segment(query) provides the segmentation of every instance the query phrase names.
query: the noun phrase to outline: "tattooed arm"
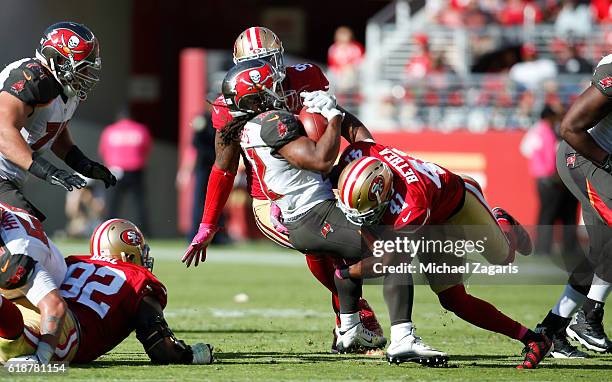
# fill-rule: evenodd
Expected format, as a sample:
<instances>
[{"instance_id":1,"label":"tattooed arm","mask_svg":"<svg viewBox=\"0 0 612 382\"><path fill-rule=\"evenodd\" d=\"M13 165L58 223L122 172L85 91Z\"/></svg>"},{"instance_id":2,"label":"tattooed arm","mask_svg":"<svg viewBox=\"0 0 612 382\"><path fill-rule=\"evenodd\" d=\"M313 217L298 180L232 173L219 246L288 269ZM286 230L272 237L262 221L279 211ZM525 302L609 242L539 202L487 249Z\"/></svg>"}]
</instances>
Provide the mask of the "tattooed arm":
<instances>
[{"instance_id":1,"label":"tattooed arm","mask_svg":"<svg viewBox=\"0 0 612 382\"><path fill-rule=\"evenodd\" d=\"M38 304L41 316L41 320L40 333L41 335L36 354L42 364L47 364L51 359L58 342L67 308L66 302L60 295L59 290L54 289L42 298Z\"/></svg>"}]
</instances>

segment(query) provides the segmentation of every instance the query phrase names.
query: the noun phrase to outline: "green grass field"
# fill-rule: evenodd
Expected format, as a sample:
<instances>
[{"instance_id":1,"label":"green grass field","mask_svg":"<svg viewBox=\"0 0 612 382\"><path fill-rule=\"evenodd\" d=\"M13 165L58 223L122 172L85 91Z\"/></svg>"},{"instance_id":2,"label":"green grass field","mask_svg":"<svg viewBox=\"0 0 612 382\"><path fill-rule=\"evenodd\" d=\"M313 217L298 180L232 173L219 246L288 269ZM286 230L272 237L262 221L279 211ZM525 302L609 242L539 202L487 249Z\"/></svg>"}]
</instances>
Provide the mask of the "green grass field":
<instances>
[{"instance_id":1,"label":"green grass field","mask_svg":"<svg viewBox=\"0 0 612 382\"><path fill-rule=\"evenodd\" d=\"M67 375L37 377L46 380L59 378L74 380L250 380L433 380L437 381L474 380L602 381L609 380L612 367L612 355L594 355L591 359L576 361L548 360L536 371L519 371L514 368L520 361L521 343L471 326L441 308L434 294L425 286L416 287L414 319L420 335L429 343L448 352L450 356L449 367L442 369L425 368L415 364L389 365L381 358L353 355L331 355L329 350L334 322L330 306L330 295L310 274L301 255L285 251L271 245L243 245L232 247L214 247L209 250L207 262L197 268L185 269L179 259L184 248L181 242L151 242L156 261L154 272L168 288L169 296L166 318L176 335L188 343L205 342L215 345L216 363L208 366L152 366L134 335L115 349L90 365L71 366ZM558 298L563 286L512 286L473 286L468 289L470 293L493 302L502 311L533 328ZM375 309L387 333L389 324L380 286L366 286L363 294ZM59 242L64 254L87 251L87 243ZM244 292L250 297L247 303L236 303L233 296ZM13 376L0 373L0 379L18 380ZM606 326L612 328L612 314L607 315Z\"/></svg>"}]
</instances>

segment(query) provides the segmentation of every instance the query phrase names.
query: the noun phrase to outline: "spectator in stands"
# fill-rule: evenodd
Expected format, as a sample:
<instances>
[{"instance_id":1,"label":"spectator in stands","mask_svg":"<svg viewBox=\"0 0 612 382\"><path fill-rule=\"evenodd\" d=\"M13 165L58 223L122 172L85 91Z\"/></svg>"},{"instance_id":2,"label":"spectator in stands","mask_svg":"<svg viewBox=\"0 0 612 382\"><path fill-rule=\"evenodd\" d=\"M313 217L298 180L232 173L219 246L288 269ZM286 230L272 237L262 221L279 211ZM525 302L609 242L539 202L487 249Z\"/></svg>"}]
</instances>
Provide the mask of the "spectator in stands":
<instances>
[{"instance_id":1,"label":"spectator in stands","mask_svg":"<svg viewBox=\"0 0 612 382\"><path fill-rule=\"evenodd\" d=\"M434 58L429 46L429 37L425 34L415 34L414 39L417 52L408 62L405 67L405 73L410 80L423 80L427 74L431 72L434 62Z\"/></svg>"},{"instance_id":2,"label":"spectator in stands","mask_svg":"<svg viewBox=\"0 0 612 382\"><path fill-rule=\"evenodd\" d=\"M88 179L87 184L84 188L75 190L66 194L66 198L65 211L67 219L66 230L66 236L74 238L88 238L95 229L102 221L105 205L104 197L105 193L104 189L99 182L95 182L91 179Z\"/></svg>"},{"instance_id":3,"label":"spectator in stands","mask_svg":"<svg viewBox=\"0 0 612 382\"><path fill-rule=\"evenodd\" d=\"M557 74L557 71L555 63L549 59L538 58L536 47L530 43L525 43L521 49L521 57L523 61L515 64L511 67L509 74L511 79L521 86L529 90L537 90L538 86L545 80L555 78Z\"/></svg>"},{"instance_id":4,"label":"spectator in stands","mask_svg":"<svg viewBox=\"0 0 612 382\"><path fill-rule=\"evenodd\" d=\"M508 26L519 25L527 23L539 23L542 19L542 13L538 6L532 2L524 0L508 0L498 14L497 18L502 25Z\"/></svg>"},{"instance_id":5,"label":"spectator in stands","mask_svg":"<svg viewBox=\"0 0 612 382\"><path fill-rule=\"evenodd\" d=\"M192 121L193 135L192 144L196 152L195 157L189 159L182 163L177 173L176 183L179 188L186 187L190 182L193 176L195 182L194 187L194 195L192 213L192 225L187 235L187 240L191 240L196 234L200 224L206 198L206 194L208 181L215 159L215 131L212 127L212 117L210 107L207 103L205 112L198 116ZM222 244L230 241L225 230L221 230L215 236L213 240L213 244ZM225 214L223 214L219 221L219 226L225 226Z\"/></svg>"},{"instance_id":6,"label":"spectator in stands","mask_svg":"<svg viewBox=\"0 0 612 382\"><path fill-rule=\"evenodd\" d=\"M536 253L545 254L550 254L552 249L553 235L552 227L558 219L564 224L563 243L563 251L574 251L577 247L576 229L577 201L560 180L556 171L556 150L558 142L556 128L561 118L559 111L546 104L541 113L539 122L525 134L520 146L521 153L529 160L529 174L536 179L540 205L538 216L537 237L535 245Z\"/></svg>"},{"instance_id":7,"label":"spectator in stands","mask_svg":"<svg viewBox=\"0 0 612 382\"><path fill-rule=\"evenodd\" d=\"M494 21L493 15L482 8L479 0L450 0L450 7L441 7L437 16L440 23L450 27L461 27L476 28L483 27Z\"/></svg>"},{"instance_id":8,"label":"spectator in stands","mask_svg":"<svg viewBox=\"0 0 612 382\"><path fill-rule=\"evenodd\" d=\"M592 26L591 10L588 4L581 4L576 0L564 0L562 7L556 18L555 25L555 30L558 35L565 36L578 36L582 37L586 36L591 32Z\"/></svg>"},{"instance_id":9,"label":"spectator in stands","mask_svg":"<svg viewBox=\"0 0 612 382\"><path fill-rule=\"evenodd\" d=\"M558 72L562 74L584 74L591 73L593 69L593 66L591 62L580 55L575 44L569 44L563 41L558 40L558 41L552 50L557 62Z\"/></svg>"},{"instance_id":10,"label":"spectator in stands","mask_svg":"<svg viewBox=\"0 0 612 382\"><path fill-rule=\"evenodd\" d=\"M334 83L339 91L347 90L356 86L358 78L360 65L364 55L364 48L362 44L355 40L352 30L346 26L341 26L336 30L333 43L328 50L328 66L334 79Z\"/></svg>"},{"instance_id":11,"label":"spectator in stands","mask_svg":"<svg viewBox=\"0 0 612 382\"><path fill-rule=\"evenodd\" d=\"M117 186L110 190L107 206L107 218L113 218L124 215L120 212L120 206L122 199L131 194L133 203L136 208L137 218L135 222L146 235L148 228L147 208L145 204L147 196L146 188L144 184L144 172L149 156L152 143L152 139L147 127L129 118L128 112L122 112L115 123L106 127L101 135L99 145L99 152L105 164L118 179Z\"/></svg>"},{"instance_id":12,"label":"spectator in stands","mask_svg":"<svg viewBox=\"0 0 612 382\"><path fill-rule=\"evenodd\" d=\"M612 21L612 0L591 0L591 7L594 17L597 22L604 23L608 23Z\"/></svg>"}]
</instances>

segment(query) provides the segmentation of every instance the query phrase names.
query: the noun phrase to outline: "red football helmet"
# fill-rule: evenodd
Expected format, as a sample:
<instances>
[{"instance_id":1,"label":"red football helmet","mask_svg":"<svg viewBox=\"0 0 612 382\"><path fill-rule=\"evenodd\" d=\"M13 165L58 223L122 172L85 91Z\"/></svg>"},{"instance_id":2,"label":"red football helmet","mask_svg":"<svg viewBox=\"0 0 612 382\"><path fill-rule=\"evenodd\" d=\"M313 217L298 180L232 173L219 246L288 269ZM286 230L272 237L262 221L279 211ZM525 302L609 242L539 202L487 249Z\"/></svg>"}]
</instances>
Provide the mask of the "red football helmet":
<instances>
[{"instance_id":1,"label":"red football helmet","mask_svg":"<svg viewBox=\"0 0 612 382\"><path fill-rule=\"evenodd\" d=\"M90 29L81 24L73 22L59 22L48 27L43 34L39 47L36 52L36 57L46 65L63 87L65 94L70 97L76 95L82 100L86 99L88 93L95 85L99 79L97 72L101 69L101 61L98 41Z\"/></svg>"},{"instance_id":2,"label":"red football helmet","mask_svg":"<svg viewBox=\"0 0 612 382\"><path fill-rule=\"evenodd\" d=\"M281 76L269 62L259 59L240 62L228 71L222 83L222 92L227 105L231 112L236 113L250 113L255 114L268 110L281 108L285 106L284 99L278 94L279 86L282 81Z\"/></svg>"}]
</instances>

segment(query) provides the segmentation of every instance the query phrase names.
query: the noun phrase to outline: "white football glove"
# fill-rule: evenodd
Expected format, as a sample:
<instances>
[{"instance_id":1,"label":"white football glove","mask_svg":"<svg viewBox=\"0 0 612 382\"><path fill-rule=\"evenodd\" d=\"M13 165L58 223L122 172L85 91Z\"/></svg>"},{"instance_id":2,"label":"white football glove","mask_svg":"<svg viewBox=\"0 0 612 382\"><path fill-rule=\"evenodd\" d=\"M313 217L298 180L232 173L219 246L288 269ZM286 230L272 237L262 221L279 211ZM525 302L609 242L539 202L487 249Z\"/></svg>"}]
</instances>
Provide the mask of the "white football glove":
<instances>
[{"instance_id":1,"label":"white football glove","mask_svg":"<svg viewBox=\"0 0 612 382\"><path fill-rule=\"evenodd\" d=\"M36 354L32 354L30 355L26 355L22 356L14 357L10 359L6 362L5 367L7 367L11 365L11 364L16 365L31 365L40 364L39 358Z\"/></svg>"},{"instance_id":2,"label":"white football glove","mask_svg":"<svg viewBox=\"0 0 612 382\"><path fill-rule=\"evenodd\" d=\"M193 359L192 364L211 364L213 361L213 346L207 344L199 343L195 343L197 344L191 345L191 347L193 354Z\"/></svg>"},{"instance_id":3,"label":"white football glove","mask_svg":"<svg viewBox=\"0 0 612 382\"><path fill-rule=\"evenodd\" d=\"M300 95L304 99L302 104L308 108L336 108L337 104L336 98L335 96L324 91L319 90L312 92L301 92Z\"/></svg>"}]
</instances>

